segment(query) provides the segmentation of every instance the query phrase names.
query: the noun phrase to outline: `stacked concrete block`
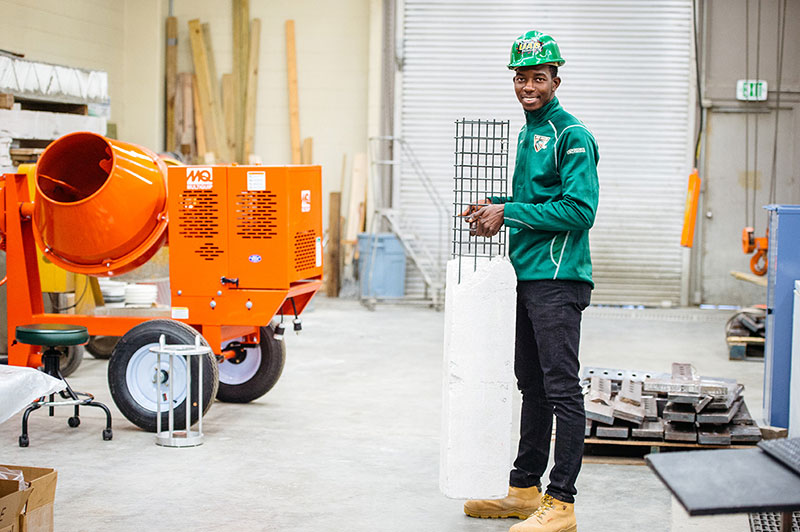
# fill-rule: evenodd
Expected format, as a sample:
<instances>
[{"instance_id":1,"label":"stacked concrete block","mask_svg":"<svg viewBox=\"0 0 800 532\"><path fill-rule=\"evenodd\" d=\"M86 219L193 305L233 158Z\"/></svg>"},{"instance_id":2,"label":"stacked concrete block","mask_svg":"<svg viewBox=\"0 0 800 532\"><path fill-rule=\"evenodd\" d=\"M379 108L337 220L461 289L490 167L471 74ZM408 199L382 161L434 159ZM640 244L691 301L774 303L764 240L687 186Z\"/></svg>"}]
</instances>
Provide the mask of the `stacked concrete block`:
<instances>
[{"instance_id":1,"label":"stacked concrete block","mask_svg":"<svg viewBox=\"0 0 800 532\"><path fill-rule=\"evenodd\" d=\"M445 496L453 498L499 498L507 495L509 471L512 459L512 395L515 385L513 370L516 302L516 276L510 262L503 258L481 259L473 272L474 262L453 260L448 263L445 308L442 433L441 445L440 488Z\"/></svg>"},{"instance_id":2,"label":"stacked concrete block","mask_svg":"<svg viewBox=\"0 0 800 532\"><path fill-rule=\"evenodd\" d=\"M749 413L742 397L744 386L731 379L699 377L691 364L675 363L670 374L600 368L585 368L583 382L587 420L593 424L587 428L587 435L593 434L600 438L618 439L626 438L720 445L754 442L760 441L760 432ZM609 398L599 392L600 375L609 376L602 388L614 390Z\"/></svg>"}]
</instances>

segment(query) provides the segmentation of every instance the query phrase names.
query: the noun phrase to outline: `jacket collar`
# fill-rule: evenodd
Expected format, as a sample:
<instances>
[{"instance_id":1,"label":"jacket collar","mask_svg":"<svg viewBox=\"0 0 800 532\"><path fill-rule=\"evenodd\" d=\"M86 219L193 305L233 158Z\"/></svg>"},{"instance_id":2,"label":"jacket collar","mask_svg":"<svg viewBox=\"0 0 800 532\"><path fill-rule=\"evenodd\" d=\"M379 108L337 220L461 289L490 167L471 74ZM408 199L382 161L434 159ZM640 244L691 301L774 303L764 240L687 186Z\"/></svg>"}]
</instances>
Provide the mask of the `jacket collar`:
<instances>
[{"instance_id":1,"label":"jacket collar","mask_svg":"<svg viewBox=\"0 0 800 532\"><path fill-rule=\"evenodd\" d=\"M541 108L534 111L525 111L526 121L527 126L537 127L546 123L552 116L561 107L556 96L553 96L552 100L546 104Z\"/></svg>"}]
</instances>

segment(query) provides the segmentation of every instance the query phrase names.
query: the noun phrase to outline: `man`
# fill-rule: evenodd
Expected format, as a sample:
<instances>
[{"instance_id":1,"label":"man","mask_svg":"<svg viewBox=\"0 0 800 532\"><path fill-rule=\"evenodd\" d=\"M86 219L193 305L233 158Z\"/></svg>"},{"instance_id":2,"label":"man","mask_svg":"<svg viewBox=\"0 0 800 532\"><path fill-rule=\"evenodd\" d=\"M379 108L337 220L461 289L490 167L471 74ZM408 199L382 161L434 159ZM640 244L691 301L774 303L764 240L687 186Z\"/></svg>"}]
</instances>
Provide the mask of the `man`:
<instances>
[{"instance_id":1,"label":"man","mask_svg":"<svg viewBox=\"0 0 800 532\"><path fill-rule=\"evenodd\" d=\"M554 94L561 84L557 69L565 63L553 37L531 30L515 40L508 68L514 70L514 88L527 120L519 135L512 197L489 197L468 219L479 236L494 236L504 224L509 227L510 258L518 277L515 355L515 372L522 397L520 441L507 497L499 500L474 500L465 502L464 511L468 516L489 518L516 517L527 520L512 527L510 532L577 532L574 510L575 483L582 462L585 415L580 385L578 355L581 313L590 302L592 282L588 232L593 225L598 201L597 145L589 129L562 108ZM547 468L554 413L556 418L555 460L546 494L541 494L541 478Z\"/></svg>"}]
</instances>

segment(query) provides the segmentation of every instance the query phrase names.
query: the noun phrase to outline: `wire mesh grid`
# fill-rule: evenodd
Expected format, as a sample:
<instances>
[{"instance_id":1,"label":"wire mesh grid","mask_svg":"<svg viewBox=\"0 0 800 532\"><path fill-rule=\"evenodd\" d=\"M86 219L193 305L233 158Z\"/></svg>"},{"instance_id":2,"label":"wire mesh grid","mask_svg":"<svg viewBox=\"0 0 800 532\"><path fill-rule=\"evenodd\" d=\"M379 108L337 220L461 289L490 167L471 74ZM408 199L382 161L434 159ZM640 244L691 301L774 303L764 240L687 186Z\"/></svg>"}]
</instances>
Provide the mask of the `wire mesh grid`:
<instances>
[{"instance_id":1,"label":"wire mesh grid","mask_svg":"<svg viewBox=\"0 0 800 532\"><path fill-rule=\"evenodd\" d=\"M474 271L477 267L478 259L506 255L506 230L501 230L491 238L475 236L474 229L461 214L478 208L483 199L493 196L507 196L509 135L509 121L485 120L468 120L464 118L455 122L455 149L452 257L459 259L458 270L459 283L461 278L462 262L467 261Z\"/></svg>"}]
</instances>

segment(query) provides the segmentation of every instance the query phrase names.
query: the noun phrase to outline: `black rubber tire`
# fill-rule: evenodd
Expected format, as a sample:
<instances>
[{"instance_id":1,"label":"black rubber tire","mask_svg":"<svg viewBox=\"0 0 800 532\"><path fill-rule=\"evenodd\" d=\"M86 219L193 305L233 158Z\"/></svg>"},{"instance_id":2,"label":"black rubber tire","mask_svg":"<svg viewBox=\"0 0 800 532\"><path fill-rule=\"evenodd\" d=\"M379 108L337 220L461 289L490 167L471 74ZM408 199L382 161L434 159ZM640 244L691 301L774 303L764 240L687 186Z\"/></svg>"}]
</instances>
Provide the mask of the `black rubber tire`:
<instances>
[{"instance_id":1,"label":"black rubber tire","mask_svg":"<svg viewBox=\"0 0 800 532\"><path fill-rule=\"evenodd\" d=\"M67 377L73 374L81 364L84 353L84 348L80 345L76 345L74 346L68 346L66 355L62 353L59 362L59 368L63 377Z\"/></svg>"},{"instance_id":2,"label":"black rubber tire","mask_svg":"<svg viewBox=\"0 0 800 532\"><path fill-rule=\"evenodd\" d=\"M108 441L112 440L113 436L113 434L112 429L104 429L102 433L102 438L104 441Z\"/></svg>"},{"instance_id":3,"label":"black rubber tire","mask_svg":"<svg viewBox=\"0 0 800 532\"><path fill-rule=\"evenodd\" d=\"M255 374L248 380L240 384L226 384L220 380L217 397L220 401L236 403L248 403L264 395L274 387L281 375L285 364L286 350L284 341L273 339L274 329L272 325L260 328L260 340L261 362ZM225 369L223 365L231 362L221 362L220 373L224 374Z\"/></svg>"},{"instance_id":4,"label":"black rubber tire","mask_svg":"<svg viewBox=\"0 0 800 532\"><path fill-rule=\"evenodd\" d=\"M114 349L120 338L116 336L90 336L88 343L84 346L86 351L90 353L95 359L109 359Z\"/></svg>"},{"instance_id":5,"label":"black rubber tire","mask_svg":"<svg viewBox=\"0 0 800 532\"><path fill-rule=\"evenodd\" d=\"M20 436L19 439L19 447L28 447L29 445L29 440L28 436Z\"/></svg>"},{"instance_id":6,"label":"black rubber tire","mask_svg":"<svg viewBox=\"0 0 800 532\"><path fill-rule=\"evenodd\" d=\"M126 372L132 357L139 349L149 344L157 344L161 334L165 335L166 344L193 344L198 331L181 322L170 320L151 320L140 324L128 331L117 344L108 363L108 383L113 400L124 416L135 425L149 432L156 432L156 411L143 406L134 399L127 385ZM219 380L218 365L215 355L210 354L200 357L188 357L192 359L201 358L203 365L203 414L207 412L216 395ZM192 362L192 386L191 395L192 403L191 424L197 422L198 378L197 362ZM175 407L174 429L185 430L185 400ZM168 428L168 412L162 409L162 431ZM203 346L209 344L201 337Z\"/></svg>"},{"instance_id":7,"label":"black rubber tire","mask_svg":"<svg viewBox=\"0 0 800 532\"><path fill-rule=\"evenodd\" d=\"M80 424L80 418L76 416L71 416L73 417L68 418L68 426L74 428L79 426Z\"/></svg>"}]
</instances>

